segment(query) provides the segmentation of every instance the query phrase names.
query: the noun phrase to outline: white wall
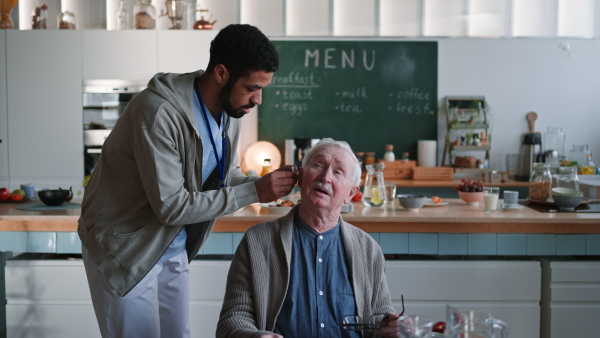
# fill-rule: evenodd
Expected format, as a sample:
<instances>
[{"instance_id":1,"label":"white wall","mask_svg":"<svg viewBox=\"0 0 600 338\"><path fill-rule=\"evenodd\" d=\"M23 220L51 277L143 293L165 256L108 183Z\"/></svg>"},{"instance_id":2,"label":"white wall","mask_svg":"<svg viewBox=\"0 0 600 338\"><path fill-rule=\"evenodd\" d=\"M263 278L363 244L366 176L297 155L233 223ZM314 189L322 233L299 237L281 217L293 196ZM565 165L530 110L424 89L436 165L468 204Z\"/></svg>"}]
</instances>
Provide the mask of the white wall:
<instances>
[{"instance_id":1,"label":"white wall","mask_svg":"<svg viewBox=\"0 0 600 338\"><path fill-rule=\"evenodd\" d=\"M527 112L535 111L539 116L534 130L545 133L549 127L561 127L566 136L566 153L575 144L588 144L594 156L596 165L600 165L600 60L600 39L491 39L454 38L450 39L432 39L439 42L438 61L438 95L440 108L446 95L484 95L491 107L492 121L492 138L491 165L493 169L504 170L504 159L506 154L519 152L522 133L528 132ZM441 164L446 125L444 112L440 110L438 126L438 164ZM257 135L257 120L243 120L243 133L247 135ZM243 151L256 139L245 138L248 143L240 145ZM568 51L560 46L568 46Z\"/></svg>"}]
</instances>

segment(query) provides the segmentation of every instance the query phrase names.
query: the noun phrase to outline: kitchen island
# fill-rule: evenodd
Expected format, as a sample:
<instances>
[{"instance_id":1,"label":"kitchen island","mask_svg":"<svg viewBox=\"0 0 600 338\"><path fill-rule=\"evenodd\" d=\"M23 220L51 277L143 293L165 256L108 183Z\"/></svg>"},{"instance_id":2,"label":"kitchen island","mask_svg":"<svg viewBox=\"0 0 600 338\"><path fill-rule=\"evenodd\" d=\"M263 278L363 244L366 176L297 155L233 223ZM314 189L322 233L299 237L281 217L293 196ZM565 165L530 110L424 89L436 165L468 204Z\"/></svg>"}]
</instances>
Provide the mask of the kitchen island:
<instances>
[{"instance_id":1,"label":"kitchen island","mask_svg":"<svg viewBox=\"0 0 600 338\"><path fill-rule=\"evenodd\" d=\"M577 314L577 322L591 323L600 311L593 299L578 298L599 285L600 213L542 213L527 207L517 210L484 213L482 204L473 207L458 199L448 199L448 205L423 207L417 212L406 211L398 205L370 209L356 202L353 211L341 214L345 220L365 230L379 242L387 258L386 270L394 305L400 308L400 297L404 295L408 313L422 313L442 321L445 315L445 304L487 311L507 321L511 328L511 337L549 337L548 332L560 332L560 327L552 326L552 318ZM83 267L77 251L80 246L76 232L80 209L37 212L16 210L17 204L0 204L1 251L20 251L6 249L8 235L26 239L23 248L30 253L18 255L6 262L7 332L16 336L31 332L60 332L61 337L98 336ZM254 224L282 216L254 204L218 219L214 231L198 256L190 266L192 283L191 312L195 337L208 337L213 335L224 292L229 260L245 231ZM71 241L70 249L60 249L61 238ZM552 286L560 282L560 295ZM31 313L37 313L35 320L31 319ZM53 242L55 247L42 246Z\"/></svg>"}]
</instances>

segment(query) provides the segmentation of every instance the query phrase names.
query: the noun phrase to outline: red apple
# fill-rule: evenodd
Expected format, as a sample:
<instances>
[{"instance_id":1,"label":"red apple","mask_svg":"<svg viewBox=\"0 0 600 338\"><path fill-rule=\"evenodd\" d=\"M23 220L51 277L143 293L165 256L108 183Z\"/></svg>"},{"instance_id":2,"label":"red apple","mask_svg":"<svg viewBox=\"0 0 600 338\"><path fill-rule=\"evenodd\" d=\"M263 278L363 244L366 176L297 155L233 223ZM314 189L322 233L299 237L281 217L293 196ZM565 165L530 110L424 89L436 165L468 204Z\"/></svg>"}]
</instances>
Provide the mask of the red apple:
<instances>
[{"instance_id":1,"label":"red apple","mask_svg":"<svg viewBox=\"0 0 600 338\"><path fill-rule=\"evenodd\" d=\"M360 191L355 195L353 196L352 201L359 202L362 200L362 194Z\"/></svg>"},{"instance_id":2,"label":"red apple","mask_svg":"<svg viewBox=\"0 0 600 338\"><path fill-rule=\"evenodd\" d=\"M10 192L8 188L4 187L0 189L0 201L4 201L8 200L10 196Z\"/></svg>"},{"instance_id":3,"label":"red apple","mask_svg":"<svg viewBox=\"0 0 600 338\"><path fill-rule=\"evenodd\" d=\"M434 332L441 333L443 334L445 330L446 324L444 321L439 321L433 325L432 330Z\"/></svg>"}]
</instances>

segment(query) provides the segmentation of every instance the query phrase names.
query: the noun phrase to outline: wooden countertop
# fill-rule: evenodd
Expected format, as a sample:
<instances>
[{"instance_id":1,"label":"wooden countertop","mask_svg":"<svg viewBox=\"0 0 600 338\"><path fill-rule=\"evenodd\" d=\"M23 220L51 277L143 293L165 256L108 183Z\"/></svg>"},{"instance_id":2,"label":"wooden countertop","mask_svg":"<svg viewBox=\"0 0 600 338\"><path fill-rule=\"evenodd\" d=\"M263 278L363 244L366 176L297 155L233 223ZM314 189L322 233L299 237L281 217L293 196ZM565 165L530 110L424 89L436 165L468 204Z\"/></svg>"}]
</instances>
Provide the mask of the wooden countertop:
<instances>
[{"instance_id":1,"label":"wooden countertop","mask_svg":"<svg viewBox=\"0 0 600 338\"><path fill-rule=\"evenodd\" d=\"M482 203L478 206L471 206L459 199L447 199L448 205L442 206L424 207L417 212L406 211L396 203L394 206L386 206L379 208L368 208L359 203L354 204L355 208L353 212L341 214L344 220L368 232L469 233L509 233L596 234L600 233L600 213L542 213L527 207L519 210L509 211L499 210L493 213L484 213ZM50 231L67 232L76 231L80 209L53 211L22 211L15 208L21 204L0 203L0 231ZM244 232L254 224L282 216L281 214L271 214L256 204L252 204L231 215L221 217L217 220L214 231L219 232Z\"/></svg>"}]
</instances>

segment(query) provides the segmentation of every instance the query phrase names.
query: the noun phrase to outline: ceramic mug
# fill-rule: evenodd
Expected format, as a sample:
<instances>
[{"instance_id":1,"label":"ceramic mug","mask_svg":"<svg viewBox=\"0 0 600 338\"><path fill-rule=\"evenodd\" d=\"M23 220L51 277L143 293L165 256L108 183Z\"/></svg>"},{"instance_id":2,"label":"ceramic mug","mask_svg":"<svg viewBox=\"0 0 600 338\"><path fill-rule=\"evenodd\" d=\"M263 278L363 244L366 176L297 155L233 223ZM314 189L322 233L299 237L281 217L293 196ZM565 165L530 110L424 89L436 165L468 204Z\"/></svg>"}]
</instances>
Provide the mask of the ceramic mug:
<instances>
[{"instance_id":1,"label":"ceramic mug","mask_svg":"<svg viewBox=\"0 0 600 338\"><path fill-rule=\"evenodd\" d=\"M31 199L35 197L35 187L33 184L29 183L27 184L21 184L20 187L25 193L25 198L27 198Z\"/></svg>"}]
</instances>

